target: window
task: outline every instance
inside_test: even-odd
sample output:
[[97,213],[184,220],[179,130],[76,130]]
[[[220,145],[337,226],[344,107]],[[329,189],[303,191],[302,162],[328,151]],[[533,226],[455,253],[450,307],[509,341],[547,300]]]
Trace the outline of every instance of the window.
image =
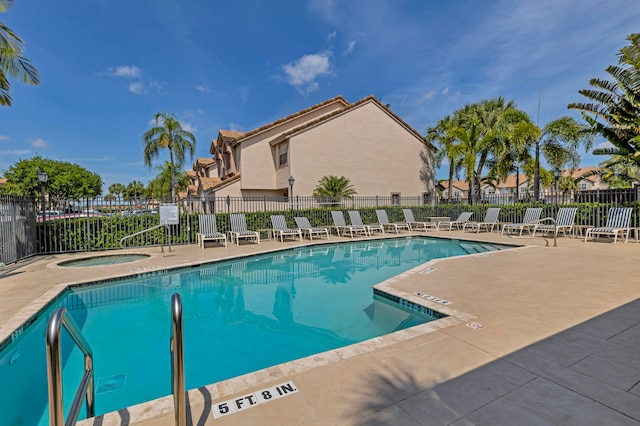
[[587,184],[585,183],[580,183],[579,186],[579,190],[587,190]]
[[400,205],[400,194],[398,193],[392,193],[391,196],[392,205],[396,206]]
[[287,143],[283,143],[279,145],[278,146],[278,166],[283,166],[287,165],[288,161],[288,145]]
[[423,204],[425,204],[426,205],[430,203],[429,198],[429,193],[423,193],[422,196],[423,200]]

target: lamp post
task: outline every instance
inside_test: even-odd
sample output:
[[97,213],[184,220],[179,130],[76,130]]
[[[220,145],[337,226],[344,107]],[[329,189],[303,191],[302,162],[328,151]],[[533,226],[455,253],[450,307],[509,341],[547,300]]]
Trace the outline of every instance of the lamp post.
[[43,242],[44,252],[46,253],[47,249],[46,244],[47,235],[46,234],[46,218],[45,195],[45,187],[48,180],[48,175],[45,171],[41,171],[37,172],[38,181],[39,181],[41,189],[42,212],[43,230]]
[[290,187],[289,198],[292,199],[293,197],[293,186],[295,182],[295,180],[293,176],[291,176],[288,178],[288,182]]
[[555,180],[555,203],[556,211],[557,213],[558,205],[558,193],[559,187],[558,189],[559,179],[561,175],[561,171],[560,168],[556,167],[553,172]]

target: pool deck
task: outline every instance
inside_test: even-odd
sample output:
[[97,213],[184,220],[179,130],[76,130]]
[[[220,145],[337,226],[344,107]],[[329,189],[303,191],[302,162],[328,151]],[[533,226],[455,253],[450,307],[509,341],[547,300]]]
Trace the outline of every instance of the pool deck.
[[[451,315],[447,318],[354,345],[285,364],[188,392],[187,424],[210,425],[244,425],[267,424],[290,425],[510,425],[515,424],[640,425],[640,245],[634,241],[613,243],[606,239],[585,243],[580,239],[558,238],[558,247],[546,247],[543,239],[510,239],[494,233],[431,232],[427,235],[527,245],[516,249],[433,261],[381,283],[380,287]],[[123,264],[70,269],[57,266],[58,261],[89,256],[85,254],[40,256],[0,270],[0,338],[4,338],[68,283],[89,281],[297,246],[298,242],[263,241],[260,245],[242,242],[240,246],[219,247],[213,245],[202,251],[197,245],[172,247],[174,251],[161,253],[160,248],[125,250],[129,253],[150,253],[149,259]],[[80,423],[100,425],[173,425],[172,398],[166,397]],[[214,420],[211,409],[219,404],[268,389],[292,381],[297,391]],[[452,302],[447,306],[414,296],[418,291]],[[351,240],[332,236],[331,242]]]

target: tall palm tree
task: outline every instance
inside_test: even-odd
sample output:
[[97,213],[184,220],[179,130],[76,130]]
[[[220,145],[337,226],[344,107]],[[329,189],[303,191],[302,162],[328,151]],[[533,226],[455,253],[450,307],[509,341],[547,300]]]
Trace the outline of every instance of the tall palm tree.
[[323,176],[319,181],[314,191],[313,195],[319,197],[343,197],[350,198],[357,193],[349,179],[343,176],[339,177],[330,175],[331,176]]
[[[629,162],[640,166],[640,34],[636,33],[626,37],[630,44],[621,49],[618,56],[620,63],[616,66],[610,66],[606,68],[606,72],[613,77],[613,81],[604,80],[596,78],[590,80],[588,84],[594,88],[581,90],[578,92],[589,99],[589,103],[570,103],[569,108],[581,111],[582,117],[588,124],[593,132],[600,135],[613,145],[613,147],[596,149],[592,152],[597,155],[609,155],[617,158],[626,157]],[[640,173],[637,178],[640,182]]]
[[[10,93],[10,85],[8,77],[20,79],[25,83],[31,85],[39,85],[39,77],[38,72],[28,59],[22,56],[23,46],[23,40],[9,28],[0,21],[0,105],[5,106],[11,106],[12,100]],[[0,0],[0,13],[5,13],[13,6],[14,0]]]
[[449,163],[448,182],[449,200],[453,199],[453,179],[456,172],[460,167],[460,159],[454,155],[455,153],[454,148],[456,140],[452,132],[456,125],[456,121],[448,115],[438,121],[435,126],[429,127],[426,134],[426,140],[439,147],[439,149],[434,157],[434,166],[439,167],[445,160]]
[[183,129],[179,121],[172,115],[165,112],[159,112],[155,114],[154,119],[156,126],[144,133],[142,137],[144,146],[144,163],[149,169],[152,165],[152,160],[158,157],[161,150],[165,148],[169,150],[171,169],[171,196],[175,201],[175,167],[182,167],[185,159],[185,153],[188,152],[191,158],[194,157],[196,141],[193,134]]

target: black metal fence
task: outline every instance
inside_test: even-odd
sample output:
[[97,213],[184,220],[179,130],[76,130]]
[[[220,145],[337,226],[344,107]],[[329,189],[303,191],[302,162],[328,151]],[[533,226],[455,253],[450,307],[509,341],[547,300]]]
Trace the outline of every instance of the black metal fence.
[[[386,209],[390,221],[404,221],[403,208],[411,208],[416,219],[426,221],[435,216],[456,218],[462,211],[474,211],[474,220],[482,220],[488,207],[500,207],[499,222],[521,222],[527,207],[543,207],[542,217],[555,217],[558,208],[568,206],[577,207],[576,224],[598,226],[605,225],[608,208],[616,206],[633,206],[632,227],[640,227],[639,207],[640,191],[635,188],[626,190],[577,191],[543,193],[537,202],[530,194],[520,194],[518,201],[511,195],[490,195],[474,200],[462,198],[452,200],[442,199],[431,199],[425,196],[389,196],[338,198],[300,197],[217,197],[189,198],[179,201],[180,224],[171,226],[170,237],[162,226],[144,233],[159,224],[159,206],[172,200],[142,199],[128,200],[101,198],[75,200],[63,199],[46,199],[44,210],[39,199],[0,195],[0,263],[12,263],[35,254],[95,251],[129,247],[195,243],[198,230],[198,214],[217,214],[217,225],[220,232],[228,231],[228,213],[242,212],[246,214],[248,227],[252,229],[271,228],[271,214],[284,214],[290,226],[295,227],[293,216],[307,216],[313,226],[332,225],[330,210],[359,210],[365,223],[377,223],[376,209]],[[122,239],[138,233],[134,238]]]

